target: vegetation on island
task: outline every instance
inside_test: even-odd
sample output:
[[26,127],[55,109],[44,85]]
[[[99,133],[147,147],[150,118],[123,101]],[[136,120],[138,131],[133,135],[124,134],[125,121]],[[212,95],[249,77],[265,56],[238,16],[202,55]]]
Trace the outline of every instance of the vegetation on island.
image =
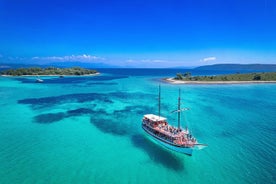
[[80,67],[64,68],[50,67],[44,68],[36,67],[32,67],[30,68],[24,68],[12,69],[6,70],[1,72],[1,75],[21,76],[24,75],[61,75],[59,76],[68,75],[89,75],[97,73],[97,71],[96,70],[86,69]]
[[191,81],[276,81],[276,72],[270,72],[254,73],[238,74],[240,73],[234,74],[225,75],[207,76],[192,76],[190,72],[185,72],[187,73],[177,73],[175,78],[174,76],[175,81],[176,80]]

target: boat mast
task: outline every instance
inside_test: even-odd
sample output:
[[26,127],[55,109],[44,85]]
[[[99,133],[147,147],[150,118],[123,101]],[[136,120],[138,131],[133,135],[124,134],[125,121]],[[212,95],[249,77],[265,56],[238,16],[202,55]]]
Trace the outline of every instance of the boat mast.
[[160,83],[159,86],[159,91],[158,104],[158,114],[160,118],[161,104],[161,92]]
[[181,114],[180,115],[181,111],[180,106],[181,100],[180,95],[181,91],[179,87],[179,91],[178,104],[178,128],[180,131],[180,116]]

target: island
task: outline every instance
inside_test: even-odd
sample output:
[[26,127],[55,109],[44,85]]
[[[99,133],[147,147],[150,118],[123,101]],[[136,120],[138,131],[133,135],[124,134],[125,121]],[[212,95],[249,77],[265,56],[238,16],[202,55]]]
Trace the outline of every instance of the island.
[[95,70],[90,69],[86,69],[79,67],[64,68],[50,67],[45,68],[35,67],[31,67],[29,68],[22,68],[5,70],[1,72],[1,75],[6,76],[66,76],[73,75],[77,76],[86,75],[94,75],[99,73]]
[[240,73],[224,75],[201,76],[192,76],[190,72],[185,72],[187,73],[177,73],[175,78],[166,78],[165,81],[175,84],[236,84],[257,83],[276,83],[276,72],[270,72],[252,73],[240,74]]

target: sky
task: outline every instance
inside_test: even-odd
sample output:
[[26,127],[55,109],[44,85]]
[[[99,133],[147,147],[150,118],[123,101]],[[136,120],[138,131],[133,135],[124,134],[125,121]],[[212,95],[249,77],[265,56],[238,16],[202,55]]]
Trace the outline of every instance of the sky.
[[114,66],[129,67],[187,67],[223,63],[240,63],[244,64],[259,63],[276,64],[276,0],[270,0],[135,0],[21,0],[0,0],[0,63],[33,63],[40,64],[56,62],[72,62],[77,61],[89,63],[103,63]]

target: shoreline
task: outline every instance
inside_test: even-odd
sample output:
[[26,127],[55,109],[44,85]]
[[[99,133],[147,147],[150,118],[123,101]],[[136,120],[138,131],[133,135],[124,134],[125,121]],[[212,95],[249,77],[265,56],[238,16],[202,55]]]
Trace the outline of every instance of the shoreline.
[[210,85],[214,84],[212,85],[219,84],[255,84],[272,83],[276,83],[276,81],[184,81],[176,80],[172,78],[163,78],[162,80],[168,83],[173,84],[205,84]]
[[101,74],[98,72],[93,74],[78,75],[22,75],[18,76],[8,75],[0,75],[0,76],[5,77],[58,77],[63,76],[63,77],[67,76],[72,77],[72,76],[76,77],[89,76],[93,76]]

